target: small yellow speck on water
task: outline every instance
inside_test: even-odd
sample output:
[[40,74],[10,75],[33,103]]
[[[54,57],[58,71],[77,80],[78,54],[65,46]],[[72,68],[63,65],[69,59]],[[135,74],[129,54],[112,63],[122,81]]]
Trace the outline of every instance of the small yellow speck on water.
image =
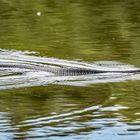
[[41,16],[41,12],[37,12],[36,14],[37,16]]

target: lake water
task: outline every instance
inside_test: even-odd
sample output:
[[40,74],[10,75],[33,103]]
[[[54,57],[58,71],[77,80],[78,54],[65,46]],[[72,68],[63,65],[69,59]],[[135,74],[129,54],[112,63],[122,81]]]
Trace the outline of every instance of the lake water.
[[[42,64],[49,63],[68,65],[76,64],[78,67],[84,64],[93,64],[100,61],[109,61],[125,63],[140,68],[140,0],[117,1],[113,0],[81,0],[77,1],[71,0],[27,0],[20,1],[16,0],[0,0],[0,60],[6,62],[19,61]],[[60,82],[60,78],[55,80],[59,83],[54,83],[54,79],[48,79],[41,73],[32,73],[31,71],[23,75],[15,77],[9,78],[9,76],[0,76],[0,140],[6,140],[23,139],[30,140],[34,139],[41,140],[104,140],[136,140],[140,139],[140,85],[139,76],[123,78],[114,77],[109,79],[102,77],[95,77],[91,80],[82,78],[81,82],[75,82],[75,78],[68,82],[65,78]],[[3,71],[3,74],[8,71]]]

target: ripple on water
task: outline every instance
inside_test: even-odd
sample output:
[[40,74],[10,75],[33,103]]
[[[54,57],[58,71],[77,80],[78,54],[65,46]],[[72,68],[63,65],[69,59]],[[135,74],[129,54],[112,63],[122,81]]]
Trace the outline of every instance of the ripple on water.
[[[55,76],[52,74],[46,72],[33,69],[8,68],[4,69],[0,68],[0,89],[7,89],[25,87],[44,86],[51,84],[57,84],[59,88],[61,84],[62,85],[74,85],[75,87],[69,89],[63,87],[62,89],[56,88],[56,89],[50,89],[51,96],[49,96],[49,86],[46,88],[48,89],[41,94],[37,92],[41,90],[34,90],[33,94],[29,95],[28,93],[28,98],[22,98],[22,94],[19,98],[17,95],[14,98],[14,94],[8,94],[8,100],[10,107],[8,106],[12,111],[6,111],[10,113],[0,112],[0,137],[4,139],[18,139],[22,138],[29,139],[45,139],[46,137],[51,140],[56,139],[60,139],[60,135],[62,139],[91,139],[94,137],[100,138],[100,140],[103,140],[104,138],[113,140],[108,136],[115,136],[115,138],[119,139],[123,136],[126,140],[128,137],[133,138],[134,135],[137,139],[139,136],[139,120],[135,119],[134,123],[130,124],[126,122],[130,121],[125,117],[125,113],[123,114],[120,112],[126,112],[130,111],[128,106],[124,104],[114,103],[118,99],[116,95],[110,96],[112,97],[107,97],[104,92],[106,89],[98,87],[96,88],[92,88],[90,93],[88,86],[88,94],[85,95],[86,89],[82,90],[83,96],[79,90],[94,83],[102,83],[115,82],[127,80],[139,80],[139,75],[127,74],[121,74],[113,73],[91,75],[75,76]],[[105,68],[113,70],[115,69],[119,69],[125,70],[126,68],[131,69],[137,69],[132,66],[122,64],[115,62],[102,62],[91,64],[84,62],[62,60],[54,58],[49,58],[29,55],[29,51],[28,53],[17,51],[12,51],[2,50],[0,53],[0,57],[1,63],[24,64],[32,64],[40,66],[49,65],[51,64],[56,67],[71,67],[97,69]],[[129,94],[129,98],[133,100],[137,103],[138,97],[133,99],[134,96]],[[60,112],[53,110],[53,108],[59,107]],[[139,114],[137,106],[137,112],[134,113],[138,117]],[[70,90],[66,95],[64,90]],[[1,93],[1,97],[6,97],[6,95]],[[111,102],[108,105],[105,98],[109,98],[106,100]],[[55,90],[61,95],[54,95],[56,94]],[[77,86],[80,88],[73,90]],[[110,88],[106,91],[110,93]],[[42,108],[43,113],[39,113]],[[2,102],[1,105],[5,107],[7,104],[4,106]],[[72,97],[70,96],[74,96],[74,102]],[[26,110],[22,112],[22,108]],[[81,105],[78,108],[78,103]],[[11,114],[15,111],[16,110],[15,114]],[[39,102],[41,105],[37,106]],[[123,89],[120,93],[121,96]],[[96,92],[95,96],[92,95]],[[13,95],[10,98],[9,95]],[[51,100],[55,100],[52,103]],[[92,103],[96,103],[93,106]],[[100,93],[102,90],[103,94]],[[18,101],[17,105],[15,103]],[[27,114],[24,113],[27,111]],[[79,99],[81,95],[81,99]],[[81,87],[78,86],[85,86]],[[124,103],[124,97],[123,100]]]
[[[140,79],[140,75],[138,74],[126,73],[128,74],[122,73],[123,74],[118,73],[114,73],[98,74],[87,75],[77,76],[54,76],[53,73],[43,71],[35,69],[30,68],[30,69],[14,67],[9,67],[5,68],[1,67],[0,70],[0,81],[1,81],[0,85],[0,89],[4,89],[17,88],[23,87],[42,86],[50,84],[70,85],[79,86],[86,86],[91,84],[100,83],[115,82],[129,80],[138,80]],[[25,64],[31,66],[29,65],[34,65],[38,67],[42,66],[44,67],[50,65],[54,67],[61,67],[78,68],[95,69],[99,70],[103,70],[114,71],[112,70],[118,71],[130,70],[134,70],[138,69],[131,65],[126,65],[121,63],[109,61],[97,62],[92,64],[84,62],[75,61],[63,60],[61,59],[42,57],[30,55],[33,53],[31,52],[27,52],[3,50],[1,48],[0,55],[0,64],[4,64],[21,65]]]

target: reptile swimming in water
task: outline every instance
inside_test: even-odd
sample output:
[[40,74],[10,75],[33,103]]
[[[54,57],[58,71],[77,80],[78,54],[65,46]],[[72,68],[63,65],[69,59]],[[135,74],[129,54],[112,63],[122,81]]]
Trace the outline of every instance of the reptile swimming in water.
[[128,70],[127,69],[123,70],[102,70],[95,68],[96,69],[92,68],[93,69],[85,68],[78,68],[70,67],[66,68],[62,67],[54,67],[47,65],[36,65],[25,63],[27,64],[9,63],[0,63],[0,68],[8,69],[12,68],[13,70],[13,68],[26,69],[38,71],[50,72],[51,73],[58,76],[74,76],[85,75],[92,74],[109,73],[140,73],[140,69]]

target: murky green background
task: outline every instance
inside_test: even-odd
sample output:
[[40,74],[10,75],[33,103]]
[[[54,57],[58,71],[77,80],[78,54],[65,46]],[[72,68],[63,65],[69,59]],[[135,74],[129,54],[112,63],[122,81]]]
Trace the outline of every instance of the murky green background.
[[[64,0],[11,0],[0,0],[0,48],[7,49],[26,50],[39,52],[38,56],[43,56],[73,60],[79,60],[91,62],[105,60],[113,60],[130,64],[140,67],[140,0]],[[91,87],[83,87],[52,85],[44,87],[20,88],[22,89],[0,91],[0,139],[4,140],[19,139],[39,139],[43,140],[72,139],[78,139],[119,140],[136,140],[140,139],[140,81],[126,81],[126,82],[102,84],[95,84]]]

